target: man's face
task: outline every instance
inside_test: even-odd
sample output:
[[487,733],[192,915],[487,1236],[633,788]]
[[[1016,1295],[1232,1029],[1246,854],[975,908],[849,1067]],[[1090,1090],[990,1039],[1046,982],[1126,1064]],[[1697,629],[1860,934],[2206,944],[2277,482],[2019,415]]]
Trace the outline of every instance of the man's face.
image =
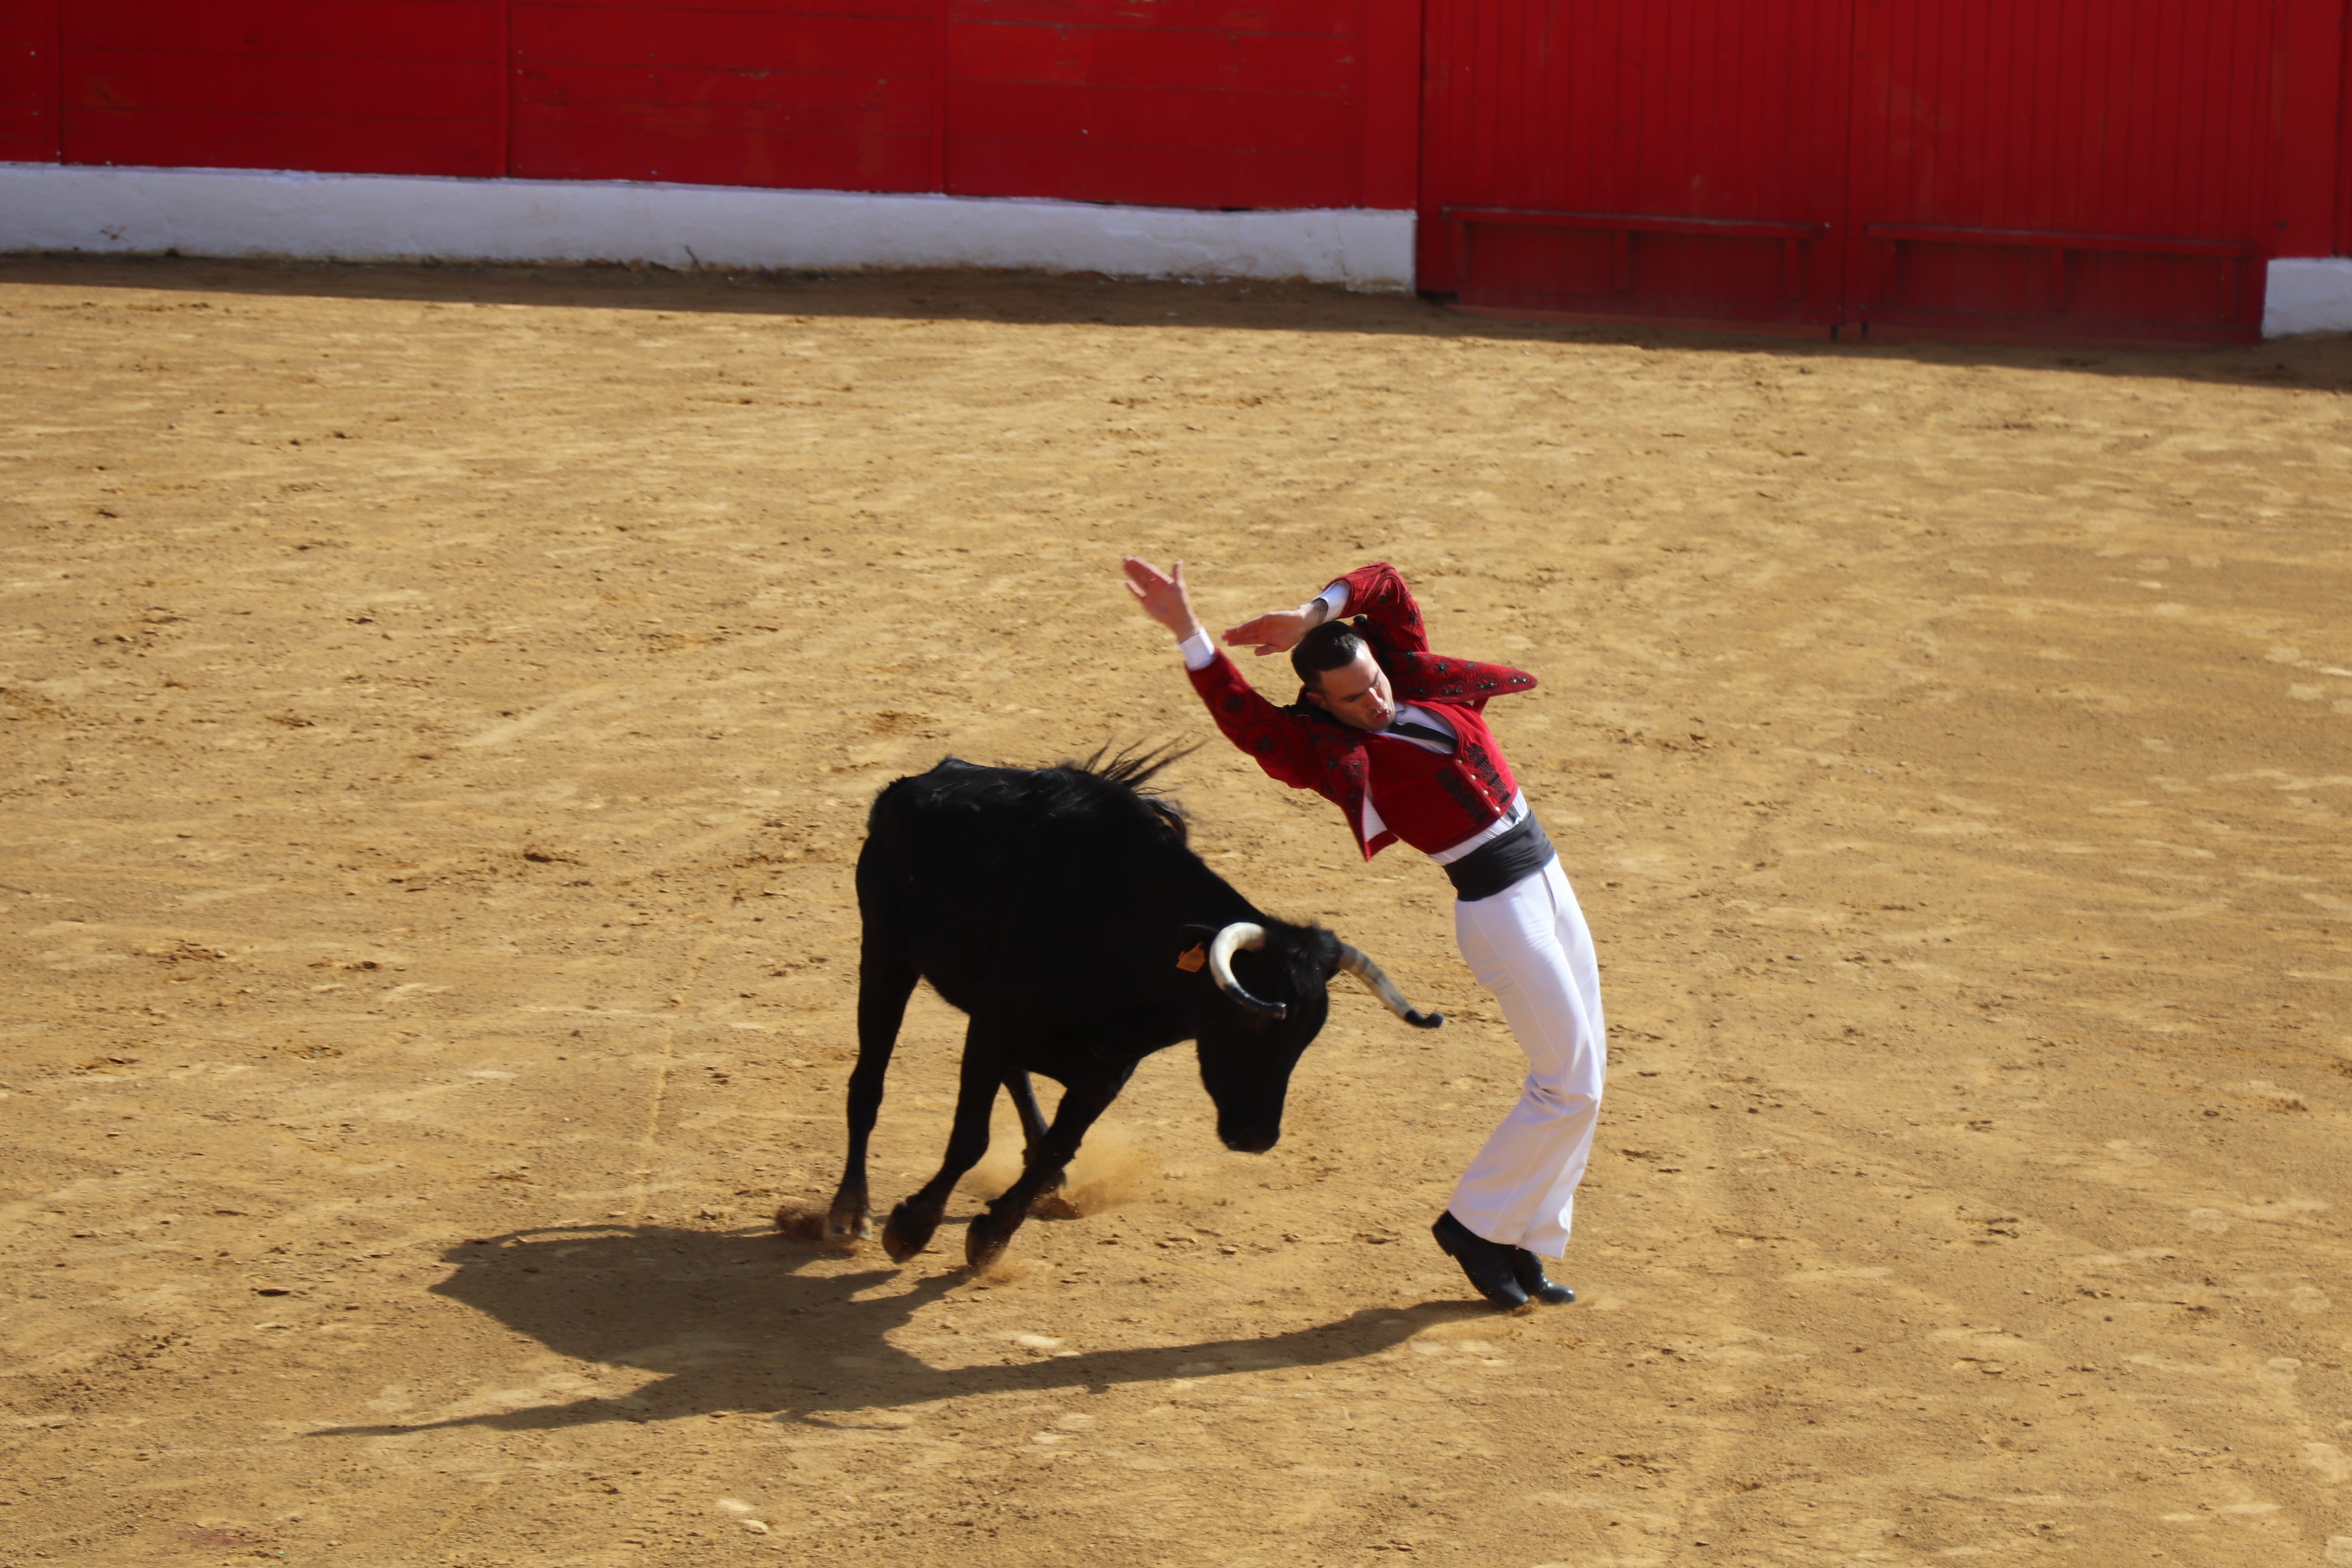
[[1367,647],[1349,665],[1320,673],[1319,689],[1308,688],[1306,698],[1347,725],[1371,732],[1385,730],[1394,719],[1395,708],[1390,681]]

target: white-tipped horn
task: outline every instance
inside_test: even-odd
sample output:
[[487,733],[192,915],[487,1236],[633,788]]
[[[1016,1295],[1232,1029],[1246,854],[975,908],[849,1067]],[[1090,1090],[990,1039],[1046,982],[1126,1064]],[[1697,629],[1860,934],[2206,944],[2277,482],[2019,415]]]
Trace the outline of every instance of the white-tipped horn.
[[1442,1013],[1423,1013],[1414,1008],[1374,961],[1352,945],[1341,942],[1339,946],[1339,967],[1367,986],[1400,1018],[1415,1027],[1427,1029],[1439,1027],[1444,1021]]
[[1251,994],[1237,980],[1232,971],[1232,957],[1238,949],[1258,950],[1265,946],[1265,928],[1253,922],[1235,921],[1222,928],[1209,944],[1208,965],[1216,985],[1244,1007],[1277,1019],[1286,1017],[1286,1005],[1267,1002]]

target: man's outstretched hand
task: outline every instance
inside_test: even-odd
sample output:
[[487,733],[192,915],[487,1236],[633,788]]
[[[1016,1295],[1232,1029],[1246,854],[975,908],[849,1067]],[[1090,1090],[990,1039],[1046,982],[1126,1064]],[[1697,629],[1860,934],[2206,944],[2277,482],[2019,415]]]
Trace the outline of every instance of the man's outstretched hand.
[[1170,573],[1164,574],[1150,563],[1131,556],[1123,559],[1128,590],[1149,616],[1170,630],[1181,642],[1202,630],[1190,605],[1181,561],[1173,563]]

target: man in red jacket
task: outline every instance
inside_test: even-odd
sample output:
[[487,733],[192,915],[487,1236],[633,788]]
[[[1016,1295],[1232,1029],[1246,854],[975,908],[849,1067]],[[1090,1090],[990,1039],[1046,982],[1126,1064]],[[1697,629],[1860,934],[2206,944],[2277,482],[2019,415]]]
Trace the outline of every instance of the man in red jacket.
[[1559,1257],[1570,1234],[1574,1192],[1588,1164],[1605,1068],[1604,1025],[1592,942],[1575,898],[1482,712],[1490,698],[1535,687],[1526,672],[1431,654],[1418,609],[1401,575],[1382,563],[1351,572],[1296,609],[1264,614],[1225,633],[1226,642],[1266,655],[1287,651],[1302,684],[1298,703],[1280,710],[1258,694],[1210,640],[1191,609],[1180,562],[1170,574],[1128,557],[1128,586],[1146,613],[1177,636],[1191,679],[1221,731],[1271,776],[1339,804],[1366,859],[1402,839],[1444,868],[1456,889],[1456,940],[1475,977],[1495,994],[1530,1065],[1518,1100],[1463,1174],[1433,1233],[1481,1293],[1500,1307],[1573,1300],[1573,1291],[1547,1279],[1539,1257]]

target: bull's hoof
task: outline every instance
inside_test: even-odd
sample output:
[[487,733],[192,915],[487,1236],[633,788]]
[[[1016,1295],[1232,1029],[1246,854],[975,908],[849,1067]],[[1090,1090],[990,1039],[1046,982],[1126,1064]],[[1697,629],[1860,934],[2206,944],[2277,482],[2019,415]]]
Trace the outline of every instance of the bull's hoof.
[[872,1233],[870,1218],[866,1212],[858,1208],[835,1207],[828,1214],[825,1224],[825,1238],[837,1245],[870,1239]]
[[907,1203],[903,1202],[895,1207],[886,1223],[882,1234],[882,1246],[894,1262],[904,1263],[924,1250],[929,1245],[938,1222],[936,1215],[926,1218],[913,1213]]
[[1002,1257],[1011,1240],[1012,1227],[1003,1225],[992,1212],[984,1211],[971,1221],[967,1228],[965,1252],[968,1268],[974,1272],[982,1271],[993,1266]]
[[1081,1217],[1081,1212],[1062,1190],[1055,1190],[1039,1194],[1031,1203],[1027,1211],[1030,1217],[1049,1220],[1068,1220]]

